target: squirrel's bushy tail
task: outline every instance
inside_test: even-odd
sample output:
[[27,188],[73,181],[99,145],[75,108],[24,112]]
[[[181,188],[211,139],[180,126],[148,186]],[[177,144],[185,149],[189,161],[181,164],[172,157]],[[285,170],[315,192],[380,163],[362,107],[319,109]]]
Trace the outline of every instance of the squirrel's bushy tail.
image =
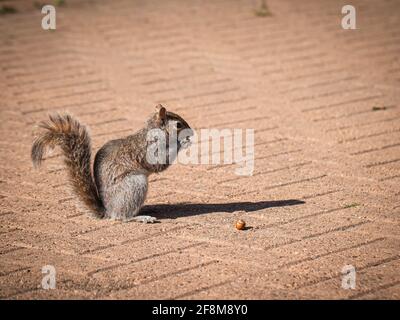
[[51,149],[56,146],[60,146],[63,152],[73,188],[75,192],[86,205],[95,212],[97,216],[104,217],[104,210],[103,205],[98,193],[91,171],[91,140],[87,129],[71,116],[67,114],[63,115],[56,114],[50,116],[48,121],[43,121],[38,125],[45,130],[35,139],[32,147],[31,154],[32,161],[35,167],[40,166],[47,148]]

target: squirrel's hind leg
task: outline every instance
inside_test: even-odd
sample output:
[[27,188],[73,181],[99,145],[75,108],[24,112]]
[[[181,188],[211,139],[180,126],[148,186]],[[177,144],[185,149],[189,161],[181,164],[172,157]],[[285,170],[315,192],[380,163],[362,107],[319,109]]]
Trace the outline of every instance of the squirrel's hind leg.
[[104,204],[106,208],[106,216],[112,219],[127,221],[153,222],[157,219],[149,216],[137,216],[146,198],[148,187],[148,183],[147,176],[143,174],[130,174],[117,183],[107,188],[104,193]]

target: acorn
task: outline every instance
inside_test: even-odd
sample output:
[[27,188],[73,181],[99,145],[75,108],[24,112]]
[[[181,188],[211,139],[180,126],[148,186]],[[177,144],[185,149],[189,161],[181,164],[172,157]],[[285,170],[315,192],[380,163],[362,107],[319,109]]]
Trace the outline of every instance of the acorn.
[[238,220],[235,225],[236,229],[239,230],[244,230],[246,224],[244,220]]

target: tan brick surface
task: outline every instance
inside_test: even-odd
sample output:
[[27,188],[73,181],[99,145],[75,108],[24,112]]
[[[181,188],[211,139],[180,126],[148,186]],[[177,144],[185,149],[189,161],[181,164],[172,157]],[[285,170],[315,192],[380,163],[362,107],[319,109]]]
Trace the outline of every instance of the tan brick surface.
[[[255,2],[246,0],[96,1],[67,0],[67,6],[57,7],[57,31],[41,30],[41,14],[31,1],[1,1],[17,8],[17,14],[0,15],[0,226],[0,298],[14,299],[33,298],[168,298],[177,299],[290,298],[399,299],[400,137],[400,30],[400,1],[352,0],[357,10],[357,30],[342,30],[340,23],[343,0],[323,1],[268,0],[272,17],[259,17],[254,14]],[[48,157],[41,171],[33,170],[29,158],[35,123],[53,111],[69,110],[90,127],[94,150],[110,139],[124,136],[138,129],[158,102],[181,114],[195,128],[255,128],[255,169],[252,177],[240,177],[234,174],[235,165],[177,165],[152,179],[145,211],[158,217],[162,223],[149,225],[96,220],[79,207],[66,182],[66,173],[58,150]],[[341,268],[349,263],[357,269],[357,290],[341,289]],[[57,272],[57,289],[41,290],[41,266],[55,265]],[[241,233],[232,227],[237,218],[243,218],[251,228]]]

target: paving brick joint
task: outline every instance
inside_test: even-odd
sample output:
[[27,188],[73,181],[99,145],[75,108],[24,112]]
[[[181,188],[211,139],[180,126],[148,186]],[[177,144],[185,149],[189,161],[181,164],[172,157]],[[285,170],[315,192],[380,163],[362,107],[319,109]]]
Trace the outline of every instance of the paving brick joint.
[[[269,15],[255,14],[258,2],[248,0],[94,1],[67,0],[65,5],[57,7],[57,27],[54,31],[41,29],[42,14],[32,1],[5,0],[0,5],[15,8],[15,13],[1,11],[0,18],[0,150],[0,298],[5,299],[158,299],[400,299],[399,219],[400,215],[400,14],[400,2],[396,0],[352,0],[357,13],[357,30],[344,30],[341,26],[341,8],[348,3],[341,0],[318,1],[268,0]],[[108,140],[124,136],[140,128],[158,102],[179,113],[195,128],[255,128],[255,165],[253,177],[235,176],[234,165],[174,165],[164,173],[151,177],[149,194],[143,211],[156,216],[161,222],[154,224],[127,223],[94,219],[82,208],[70,190],[59,150],[47,157],[41,170],[34,170],[30,161],[30,149],[35,132],[35,124],[52,112],[67,110],[90,127],[94,151]],[[355,289],[342,288],[343,266],[354,266],[356,274]],[[43,290],[43,266],[55,267],[55,289]],[[234,227],[239,218],[249,227],[240,231]]]

